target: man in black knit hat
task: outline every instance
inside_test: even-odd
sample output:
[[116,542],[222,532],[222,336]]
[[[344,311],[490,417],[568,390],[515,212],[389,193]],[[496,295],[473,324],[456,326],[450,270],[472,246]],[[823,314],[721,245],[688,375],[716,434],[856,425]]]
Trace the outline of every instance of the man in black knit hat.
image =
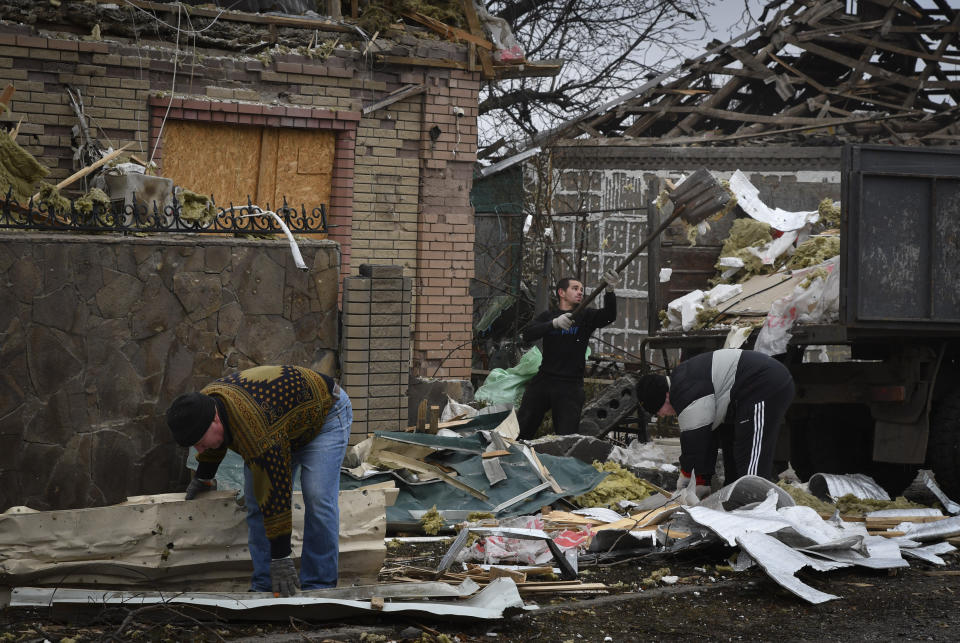
[[697,355],[676,365],[669,377],[656,374],[643,375],[638,383],[638,399],[646,412],[660,416],[677,415],[681,434],[680,474],[677,489],[685,488],[695,474],[697,495],[703,497],[709,493],[718,447],[723,448],[725,485],[743,476],[752,474],[772,480],[774,452],[781,424],[794,395],[793,379],[787,368],[775,359],[754,351],[735,349],[722,349]]
[[[302,589],[317,589],[336,586],[338,573],[339,513],[339,471],[346,449],[353,417],[350,399],[330,377],[299,366],[259,366],[217,379],[199,392],[183,394],[174,400],[167,413],[167,423],[178,445],[196,447],[198,468],[185,497],[193,500],[198,493],[216,488],[215,473],[229,448],[243,457],[249,547],[254,569],[250,590],[289,596]],[[304,500],[305,520],[299,579],[291,554],[293,479],[299,473]]]

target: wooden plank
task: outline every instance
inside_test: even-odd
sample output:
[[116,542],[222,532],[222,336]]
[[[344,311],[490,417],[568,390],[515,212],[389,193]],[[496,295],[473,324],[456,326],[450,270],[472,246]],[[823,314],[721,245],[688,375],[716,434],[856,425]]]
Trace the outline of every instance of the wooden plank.
[[874,29],[883,25],[885,21],[881,19],[879,20],[867,21],[844,25],[833,25],[816,29],[806,30],[797,34],[797,38],[801,40],[809,40],[828,35],[835,35],[847,33],[854,31],[864,31]]
[[[272,202],[277,190],[277,170],[279,155],[279,130],[275,128],[265,128],[261,128],[260,145],[257,162],[257,180],[255,193],[252,197],[257,203],[266,206],[267,202]],[[246,165],[248,161],[244,159],[237,159],[237,164]],[[252,148],[249,156],[254,157]]]
[[167,121],[162,134],[163,161],[162,166],[163,176],[172,179],[175,184],[195,192],[214,196],[217,204],[226,207],[232,202],[236,205],[246,205],[248,198],[259,199],[256,187],[259,182],[260,153],[262,132],[262,127],[226,125],[199,121],[171,120]]
[[558,523],[564,523],[574,525],[595,525],[604,522],[591,518],[569,512],[555,510],[542,515],[542,519],[547,522]]
[[429,16],[420,13],[404,11],[400,14],[425,26],[448,39],[454,41],[460,40],[468,42],[489,51],[494,50],[494,45],[488,40],[472,33],[446,24]]
[[[492,69],[495,77],[498,79],[519,78],[536,77],[550,77],[558,75],[562,68],[562,61],[546,60],[539,61],[526,61],[521,64],[497,65],[493,65]],[[481,54],[484,52],[477,52]]]
[[481,454],[481,457],[484,459],[511,455],[511,452],[507,450],[495,450],[493,451],[488,451]]
[[303,205],[308,208],[317,207],[321,204],[330,204],[336,141],[336,132],[329,130],[293,128],[278,128],[278,156],[276,164],[276,187],[271,203],[274,208],[280,207],[285,196],[290,206],[299,209]]
[[854,70],[859,69],[876,77],[894,81],[911,88],[919,88],[919,80],[904,76],[875,65],[857,60],[810,42],[804,42],[789,34],[784,34],[784,41],[805,50],[810,53],[847,66]]
[[409,97],[421,94],[427,90],[425,84],[411,84],[393,92],[381,100],[362,109],[362,114],[366,115],[405,99]]
[[882,100],[874,96],[857,95],[841,89],[828,87],[823,85],[811,77],[805,74],[771,52],[770,57],[787,70],[801,78],[805,82],[824,94],[845,98],[856,101],[865,102],[898,110],[903,109],[902,105],[895,103]]
[[[472,0],[461,0],[461,6],[464,12],[470,32],[476,36],[480,37],[484,37],[484,32]],[[482,77],[488,80],[492,80],[495,76],[493,68],[493,62],[491,54],[485,50],[478,50],[477,52],[481,65],[482,73]]]
[[528,446],[522,446],[523,452],[526,456],[543,482],[547,483],[554,492],[558,494],[562,494],[563,490],[552,476],[547,468],[542,464],[533,448]]
[[612,529],[643,530],[655,529],[659,521],[667,515],[672,514],[677,508],[677,504],[675,503],[657,509],[639,513],[612,523],[597,526],[590,530],[595,533],[599,531]]
[[795,117],[780,115],[770,115],[746,113],[699,106],[674,106],[666,108],[661,108],[657,106],[649,107],[632,107],[630,111],[641,113],[658,113],[662,112],[671,113],[701,114],[701,115],[722,120],[781,125],[811,125],[819,123],[822,119],[811,117]]
[[493,579],[503,577],[512,579],[517,584],[526,582],[527,574],[516,570],[507,569],[495,566],[491,566],[488,573],[490,578]]
[[426,428],[427,403],[427,399],[422,399],[418,406],[417,421],[415,430],[417,433],[421,433],[425,432]]
[[[438,428],[449,428],[464,425],[472,420],[469,418],[454,418],[446,422],[439,423]],[[406,432],[416,432],[416,426],[410,426],[403,430]]]
[[[960,63],[960,58],[951,58],[925,51],[919,51],[898,46],[885,41],[872,38],[868,38],[852,34],[847,34],[844,39],[860,43],[878,49],[922,59],[937,62],[956,64]],[[944,48],[949,45],[950,40],[944,38],[940,44],[947,43]]]
[[[92,172],[117,157],[134,143],[131,142],[107,154],[97,161],[81,169],[59,182],[55,186],[57,190],[63,189],[76,181]],[[32,197],[35,202],[40,196],[39,192]]]
[[454,478],[446,473],[438,467],[395,453],[388,451],[381,451],[377,453],[377,459],[385,464],[392,465],[401,468],[406,468],[418,472],[435,474],[446,483],[469,494],[478,499],[486,502],[489,498],[486,494]]

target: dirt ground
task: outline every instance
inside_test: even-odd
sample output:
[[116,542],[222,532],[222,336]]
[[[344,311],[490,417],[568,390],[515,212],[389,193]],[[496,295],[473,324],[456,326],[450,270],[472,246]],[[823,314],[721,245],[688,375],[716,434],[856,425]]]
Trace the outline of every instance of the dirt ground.
[[[800,578],[819,589],[842,597],[815,607],[780,588],[757,569],[737,574],[722,569],[731,551],[720,547],[679,557],[636,558],[608,564],[581,567],[582,581],[609,585],[607,594],[537,596],[525,598],[526,604],[540,608],[496,622],[467,623],[391,621],[366,619],[349,623],[310,623],[296,620],[281,624],[244,624],[176,621],[173,613],[160,615],[152,621],[125,610],[90,615],[83,622],[56,623],[42,612],[6,609],[0,617],[0,641],[268,641],[272,643],[303,641],[490,641],[539,641],[564,643],[643,640],[751,640],[820,641],[957,640],[960,624],[960,557],[948,554],[946,567],[936,567],[917,561],[896,573],[855,568],[823,573],[800,571]],[[393,559],[421,555],[430,561],[446,549],[441,545],[402,548],[390,554]],[[644,587],[644,579],[664,566],[681,579],[675,584]]]

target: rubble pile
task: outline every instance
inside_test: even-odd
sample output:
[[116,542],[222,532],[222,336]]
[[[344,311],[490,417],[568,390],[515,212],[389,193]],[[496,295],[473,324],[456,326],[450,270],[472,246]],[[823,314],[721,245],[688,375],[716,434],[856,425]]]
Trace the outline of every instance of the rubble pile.
[[738,169],[731,178],[729,187],[743,216],[734,220],[716,263],[717,274],[711,281],[714,285],[709,291],[695,290],[668,303],[660,317],[662,330],[687,332],[704,329],[730,329],[729,347],[740,347],[754,328],[761,327],[754,349],[771,355],[783,352],[790,337],[790,328],[797,322],[829,322],[838,319],[840,237],[836,227],[839,222],[839,206],[828,199],[821,202],[816,211],[792,212],[769,207],[759,199],[759,192]]
[[[516,416],[512,411],[482,414],[406,431],[381,432],[353,449],[341,473],[341,569],[366,581],[364,585],[310,591],[282,600],[236,592],[249,570],[242,508],[232,500],[242,481],[241,462],[224,461],[217,473],[220,490],[203,501],[185,502],[180,494],[134,499],[122,506],[84,510],[72,521],[19,507],[0,516],[0,582],[12,587],[11,606],[33,607],[41,603],[65,610],[120,601],[145,607],[163,596],[155,588],[187,590],[172,600],[202,605],[226,619],[256,613],[256,619],[281,621],[293,614],[319,620],[376,614],[416,615],[436,619],[492,620],[515,614],[543,596],[605,594],[694,581],[670,573],[669,558],[709,547],[720,554],[713,568],[735,573],[758,565],[775,582],[811,604],[840,598],[795,575],[804,566],[820,572],[854,566],[870,569],[898,569],[915,560],[941,566],[960,536],[960,505],[947,498],[925,470],[914,485],[934,499],[935,507],[888,496],[870,477],[817,474],[806,484],[778,484],[748,475],[698,501],[694,487],[670,493],[635,472],[675,470],[675,458],[661,445],[618,447],[617,458],[643,467],[540,454],[516,437]],[[591,582],[589,565],[634,561],[639,555],[653,562],[636,567],[634,583]],[[385,556],[407,541],[451,542],[443,554],[406,558]],[[302,509],[295,511],[294,557],[299,551]],[[72,530],[71,547],[62,547],[62,529]],[[35,533],[30,551],[24,550],[24,533]],[[222,592],[210,593],[211,583],[220,585]],[[117,533],[117,519],[127,526]]]

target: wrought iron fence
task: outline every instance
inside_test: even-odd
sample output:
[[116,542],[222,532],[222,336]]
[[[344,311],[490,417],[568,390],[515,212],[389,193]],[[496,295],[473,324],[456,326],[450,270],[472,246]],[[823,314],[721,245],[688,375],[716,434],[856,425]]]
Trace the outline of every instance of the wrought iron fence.
[[[155,201],[151,208],[144,204],[102,203],[78,203],[76,199],[69,201],[69,209],[64,203],[59,207],[42,200],[30,200],[26,206],[21,205],[9,191],[4,199],[0,199],[0,229],[15,229],[142,233],[142,232],[270,234],[284,232],[269,211],[254,204],[248,199],[247,205],[221,207],[212,202],[206,207],[185,209],[183,204],[176,201],[161,208]],[[328,229],[325,204],[321,204],[308,212],[304,204],[298,209],[288,204],[284,197],[282,206],[273,211],[293,233],[326,233]]]

